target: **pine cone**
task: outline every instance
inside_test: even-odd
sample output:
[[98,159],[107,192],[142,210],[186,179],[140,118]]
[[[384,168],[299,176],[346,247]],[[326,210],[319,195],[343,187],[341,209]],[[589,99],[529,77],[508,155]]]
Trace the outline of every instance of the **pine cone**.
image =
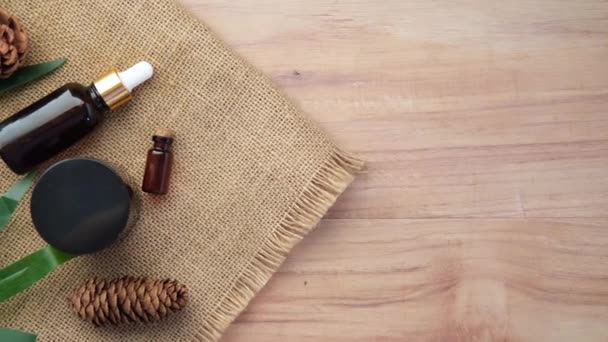
[[73,310],[82,319],[90,322],[99,327],[109,323],[116,325],[129,322],[148,323],[164,319],[170,312],[180,311],[188,302],[188,291],[186,287],[173,280],[155,280],[139,277],[124,277],[108,281],[96,278],[91,279],[75,290],[69,299]]
[[10,77],[19,67],[23,62],[28,51],[29,42],[28,35],[24,27],[18,18],[10,14],[5,10],[0,8],[0,79],[4,79]]

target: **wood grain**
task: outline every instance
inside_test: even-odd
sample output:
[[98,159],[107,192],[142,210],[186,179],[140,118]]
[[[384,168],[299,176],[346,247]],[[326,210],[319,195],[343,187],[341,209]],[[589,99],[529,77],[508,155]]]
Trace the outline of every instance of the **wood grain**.
[[343,196],[316,232],[297,248],[281,270],[228,331],[224,341],[539,341],[608,341],[608,80],[608,2],[604,0],[561,1],[409,0],[288,0],[181,0],[241,54],[268,75],[343,146],[369,161],[368,171]]

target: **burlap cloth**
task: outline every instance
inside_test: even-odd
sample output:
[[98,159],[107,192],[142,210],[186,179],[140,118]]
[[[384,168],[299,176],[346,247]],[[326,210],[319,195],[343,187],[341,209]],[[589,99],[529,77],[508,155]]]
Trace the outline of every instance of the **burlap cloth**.
[[[159,126],[176,130],[175,161],[171,192],[165,197],[141,196],[141,218],[123,241],[98,254],[74,259],[29,290],[0,305],[0,326],[17,328],[37,333],[40,341],[163,341],[216,340],[278,268],[294,245],[312,230],[361,167],[361,162],[343,153],[262,75],[224,45],[203,23],[170,0],[107,1],[91,0],[0,0],[0,5],[23,19],[32,36],[31,64],[65,56],[70,60],[60,71],[41,81],[0,98],[0,117],[4,118],[66,82],[89,83],[111,67],[124,68],[140,60],[150,61],[157,71],[154,79],[136,92],[134,101],[125,108],[110,114],[98,130],[55,160],[73,156],[89,156],[109,161],[127,172],[136,187],[141,183],[146,154],[152,134]],[[142,275],[160,278],[169,277],[178,279],[190,288],[191,301],[185,311],[151,327],[132,325],[124,327],[96,328],[78,319],[69,309],[65,296],[78,284],[93,275],[100,276]],[[0,236],[0,266],[6,265],[45,245],[32,228],[27,197],[20,206],[15,218]],[[18,178],[2,164],[0,168],[0,193]]]

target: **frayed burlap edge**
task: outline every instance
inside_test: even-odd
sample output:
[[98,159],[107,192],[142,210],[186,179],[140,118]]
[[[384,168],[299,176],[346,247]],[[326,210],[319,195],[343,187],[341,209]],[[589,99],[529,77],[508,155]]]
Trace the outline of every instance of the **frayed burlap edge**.
[[337,149],[313,177],[294,204],[281,221],[278,227],[269,237],[242,274],[238,278],[235,284],[206,321],[201,329],[195,336],[195,341],[216,341],[234,320],[246,307],[249,302],[255,295],[268,281],[285,260],[289,252],[309,233],[315,228],[321,219],[341,194],[355,178],[355,174],[363,169],[365,163]]

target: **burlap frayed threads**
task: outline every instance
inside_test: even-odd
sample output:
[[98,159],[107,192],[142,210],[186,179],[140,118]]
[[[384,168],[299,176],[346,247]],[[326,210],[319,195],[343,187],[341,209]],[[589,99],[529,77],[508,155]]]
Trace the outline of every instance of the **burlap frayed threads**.
[[280,225],[266,241],[258,253],[214,312],[203,326],[202,330],[196,335],[197,340],[202,342],[218,340],[223,332],[246,306],[259,290],[263,287],[284,261],[291,249],[316,227],[322,217],[336,201],[338,197],[354,179],[356,174],[364,168],[364,162],[342,151],[336,150],[332,155],[329,161],[324,164],[305,188],[299,199],[285,216]]

